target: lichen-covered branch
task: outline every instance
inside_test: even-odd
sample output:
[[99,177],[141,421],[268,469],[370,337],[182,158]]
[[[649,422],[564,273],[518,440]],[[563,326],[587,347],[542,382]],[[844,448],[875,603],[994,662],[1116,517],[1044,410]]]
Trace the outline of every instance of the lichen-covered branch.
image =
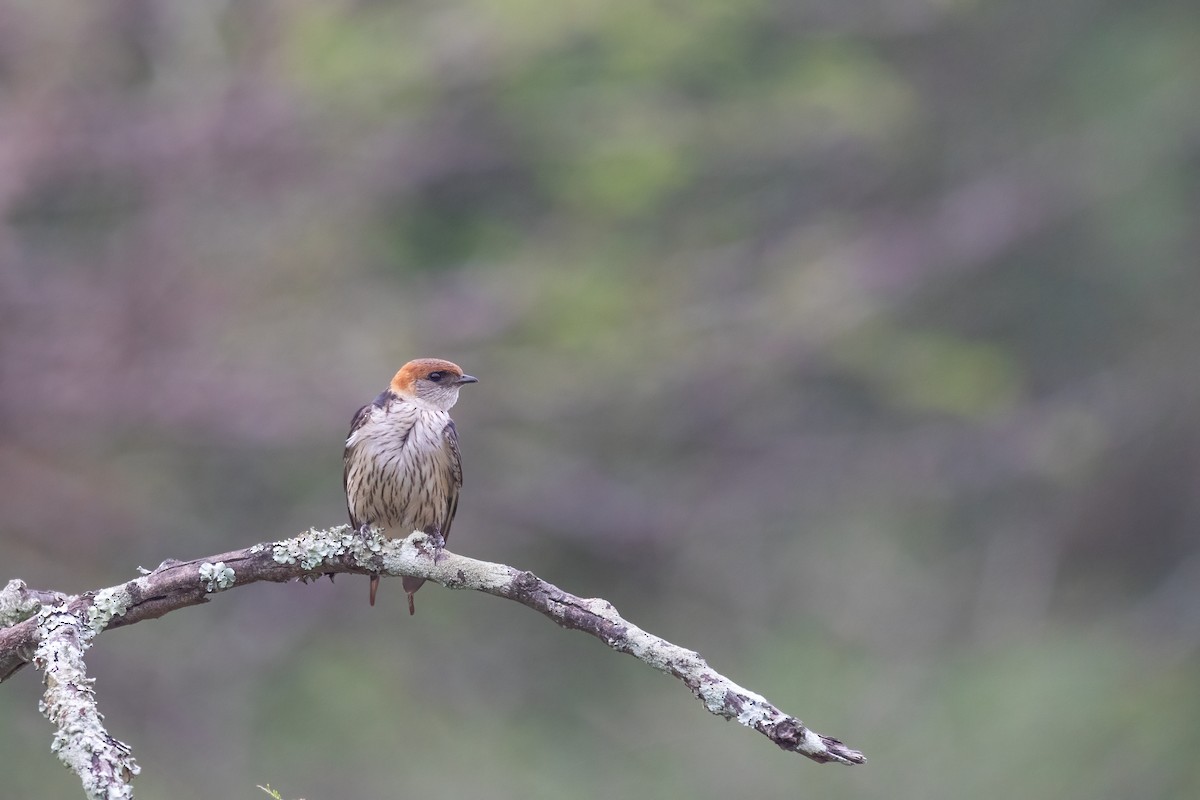
[[56,605],[69,597],[61,593],[29,589],[20,579],[12,579],[0,592],[0,628],[11,626],[34,615],[44,606]]
[[37,621],[41,637],[34,656],[34,664],[44,672],[45,692],[38,708],[56,727],[51,749],[65,765],[79,775],[87,797],[93,800],[125,800],[133,797],[130,781],[141,770],[133,759],[129,747],[111,736],[104,727],[92,687],[93,680],[87,676],[83,655],[97,633],[104,629],[113,615],[122,613],[119,601],[112,606],[102,601],[102,592],[96,595],[96,604],[73,613],[61,606],[41,612]]
[[578,598],[526,571],[442,551],[435,555],[430,539],[418,531],[405,540],[390,540],[374,535],[363,536],[344,525],[327,530],[311,530],[295,538],[189,561],[167,561],[154,570],[118,586],[74,597],[52,592],[35,592],[12,580],[0,595],[0,682],[30,662],[44,671],[47,688],[42,710],[58,727],[54,747],[66,764],[80,773],[90,797],[126,797],[118,790],[89,787],[124,786],[138,770],[126,748],[104,731],[81,657],[95,635],[103,630],[155,618],[177,609],[205,602],[216,592],[259,581],[307,580],[328,572],[418,576],[455,589],[469,589],[507,598],[539,611],[563,627],[588,633],[618,652],[626,653],[683,682],[710,712],[758,731],[783,749],[822,763],[863,764],[865,757],[836,739],[818,734],[762,697],[713,670],[698,654],[649,633],[622,618],[607,600]]

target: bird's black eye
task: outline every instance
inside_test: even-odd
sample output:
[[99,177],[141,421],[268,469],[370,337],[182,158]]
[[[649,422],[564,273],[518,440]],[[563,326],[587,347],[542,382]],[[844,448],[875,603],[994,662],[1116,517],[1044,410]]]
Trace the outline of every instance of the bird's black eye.
[[442,371],[435,371],[428,374],[428,379],[434,382],[439,382],[445,377],[445,373]]

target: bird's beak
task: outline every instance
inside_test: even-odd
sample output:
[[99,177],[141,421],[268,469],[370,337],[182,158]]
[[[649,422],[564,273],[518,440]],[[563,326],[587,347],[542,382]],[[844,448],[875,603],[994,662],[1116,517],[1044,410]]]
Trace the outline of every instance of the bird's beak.
[[463,374],[458,380],[457,382],[459,385],[478,382],[478,378],[469,375]]

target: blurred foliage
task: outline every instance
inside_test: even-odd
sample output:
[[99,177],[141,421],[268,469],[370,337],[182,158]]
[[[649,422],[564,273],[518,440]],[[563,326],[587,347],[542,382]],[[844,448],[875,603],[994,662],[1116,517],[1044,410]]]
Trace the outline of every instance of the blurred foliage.
[[[507,603],[429,588],[411,621],[397,585],[368,609],[365,581],[243,588],[202,609],[102,636],[89,658],[103,712],[142,763],[140,798],[256,797],[267,783],[285,797],[549,797],[842,795],[897,798],[1185,798],[1200,794],[1200,396],[1196,365],[1200,176],[1200,11],[1191,2],[871,2],[356,2],[138,1],[86,4],[7,3],[0,32],[0,577],[72,592],[113,584],[168,557],[190,558],[341,521],[340,455],[348,419],[411,356],[450,357],[481,378],[456,409],[467,476],[452,548],[530,569],[573,592],[607,597],[638,624],[701,652],[720,670],[869,755],[866,768],[817,767],[709,717],[680,686]],[[0,795],[76,798],[79,784],[53,761],[34,671],[0,688]]]

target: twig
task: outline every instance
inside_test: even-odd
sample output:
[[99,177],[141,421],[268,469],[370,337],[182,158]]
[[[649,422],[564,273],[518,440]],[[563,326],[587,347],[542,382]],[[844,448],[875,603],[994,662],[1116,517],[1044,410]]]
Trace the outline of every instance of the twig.
[[[698,654],[653,635],[622,618],[607,600],[578,598],[531,574],[506,565],[475,560],[443,550],[435,559],[430,538],[418,532],[403,540],[388,540],[374,534],[364,537],[346,526],[310,531],[294,538],[184,562],[167,561],[148,574],[116,586],[74,597],[52,592],[34,592],[15,580],[0,592],[0,623],[25,619],[0,629],[0,682],[31,662],[45,673],[46,691],[41,710],[59,727],[54,744],[63,762],[80,774],[90,797],[119,798],[137,769],[126,747],[104,731],[81,656],[99,631],[160,617],[173,610],[206,602],[213,593],[259,581],[309,580],[325,573],[372,573],[426,578],[453,589],[469,589],[507,598],[539,611],[563,627],[588,633],[608,645],[682,681],[712,713],[754,729],[783,749],[822,763],[863,764],[866,758],[837,739],[818,734],[762,697],[714,671]],[[95,794],[91,786],[119,787]],[[31,619],[39,600],[47,604]]]

